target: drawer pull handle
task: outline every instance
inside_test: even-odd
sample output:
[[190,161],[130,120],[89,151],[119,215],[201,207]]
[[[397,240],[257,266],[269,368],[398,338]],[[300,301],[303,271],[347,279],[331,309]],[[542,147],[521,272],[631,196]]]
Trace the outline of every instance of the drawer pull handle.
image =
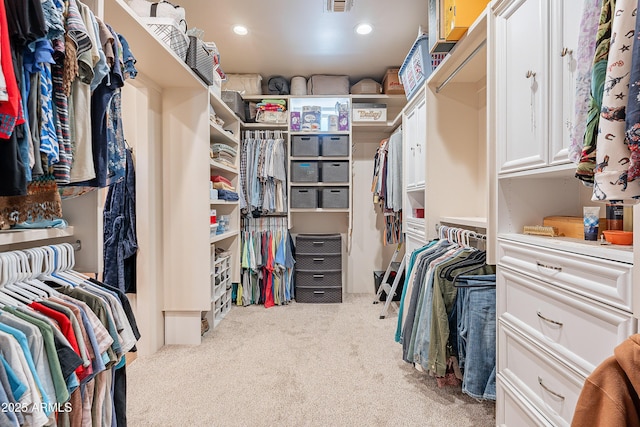
[[314,273],[313,278],[324,278],[324,275],[322,274],[315,274]]
[[540,261],[536,261],[537,266],[540,267],[554,270],[560,272],[562,271],[562,267],[555,266],[547,264],[541,263]]
[[548,318],[542,315],[540,311],[537,311],[537,316],[541,319],[545,321],[559,326],[563,326],[563,323]]
[[313,261],[316,262],[323,262],[324,260],[324,258],[313,258]]
[[324,291],[314,291],[314,294],[318,294],[322,295],[326,292]]
[[546,391],[559,399],[564,401],[565,399],[565,397],[560,394],[553,391],[546,386],[543,382],[542,378],[538,376],[538,381],[541,387],[543,387]]
[[313,245],[322,245],[325,243],[322,241],[315,241],[314,240]]

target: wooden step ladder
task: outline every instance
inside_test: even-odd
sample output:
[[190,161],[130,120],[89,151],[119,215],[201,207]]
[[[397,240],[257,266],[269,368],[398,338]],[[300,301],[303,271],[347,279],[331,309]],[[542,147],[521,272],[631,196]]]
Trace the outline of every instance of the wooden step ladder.
[[405,265],[406,253],[403,257],[395,277],[392,284],[388,284],[387,281],[393,269],[393,265],[399,253],[403,243],[399,243],[396,248],[389,264],[382,279],[373,304],[378,304],[383,293],[386,295],[386,300],[379,317],[380,319],[384,319],[394,296],[398,285],[401,279]]

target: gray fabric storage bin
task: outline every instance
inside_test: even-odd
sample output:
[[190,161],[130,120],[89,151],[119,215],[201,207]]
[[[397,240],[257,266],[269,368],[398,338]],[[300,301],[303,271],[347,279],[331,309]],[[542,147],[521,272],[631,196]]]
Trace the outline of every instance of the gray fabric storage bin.
[[224,91],[224,89],[221,93],[221,98],[223,102],[229,106],[240,119],[244,122],[246,117],[245,116],[245,107],[244,102],[240,93],[236,91]]
[[334,162],[322,162],[321,167],[321,182],[342,183],[349,183],[349,161],[336,161]]
[[300,234],[296,236],[296,254],[342,254],[341,234]]
[[341,270],[342,266],[342,258],[341,254],[315,254],[311,255],[303,254],[296,254],[296,261],[295,268],[299,270],[309,270],[323,272],[321,271]]
[[291,200],[291,208],[303,208],[314,209],[318,207],[318,192],[316,188],[302,187],[292,187],[290,196]]
[[291,182],[319,182],[319,166],[318,162],[314,161],[293,161],[291,164]]
[[340,270],[311,271],[305,270],[296,270],[295,276],[296,284],[296,289],[302,287],[321,288],[342,287],[342,271]]
[[342,287],[329,287],[331,288],[323,287],[318,288],[308,287],[296,287],[296,293],[295,298],[297,303],[342,303]]
[[349,156],[349,142],[348,135],[326,135],[321,137],[321,150],[322,156]]
[[319,137],[317,136],[294,135],[292,138],[292,156],[319,156],[320,152],[320,148]]
[[348,188],[322,188],[321,195],[320,208],[343,208],[345,209],[349,208],[349,192]]

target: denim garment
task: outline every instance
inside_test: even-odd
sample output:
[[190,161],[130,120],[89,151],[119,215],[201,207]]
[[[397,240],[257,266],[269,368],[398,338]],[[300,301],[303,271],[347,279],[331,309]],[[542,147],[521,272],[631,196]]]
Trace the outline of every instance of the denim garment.
[[458,350],[460,366],[464,371],[462,391],[470,396],[480,399],[496,400],[496,300],[495,275],[476,276],[478,280],[469,279],[467,283],[471,287],[464,287],[458,288],[457,310],[458,314]]
[[135,257],[137,250],[135,199],[135,174],[131,152],[126,149],[126,172],[125,179],[112,185],[108,193],[104,213],[104,282],[125,292],[136,293],[135,270]]

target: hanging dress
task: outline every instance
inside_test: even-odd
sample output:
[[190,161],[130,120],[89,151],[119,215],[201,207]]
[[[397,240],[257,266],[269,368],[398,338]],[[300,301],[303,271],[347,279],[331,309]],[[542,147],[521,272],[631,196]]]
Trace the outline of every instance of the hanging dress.
[[617,0],[613,19],[611,42],[607,65],[597,139],[597,163],[592,201],[620,201],[628,203],[635,203],[640,194],[640,180],[628,182],[628,166],[630,154],[629,148],[625,142],[627,98],[629,94],[629,83],[633,51],[637,0]]

